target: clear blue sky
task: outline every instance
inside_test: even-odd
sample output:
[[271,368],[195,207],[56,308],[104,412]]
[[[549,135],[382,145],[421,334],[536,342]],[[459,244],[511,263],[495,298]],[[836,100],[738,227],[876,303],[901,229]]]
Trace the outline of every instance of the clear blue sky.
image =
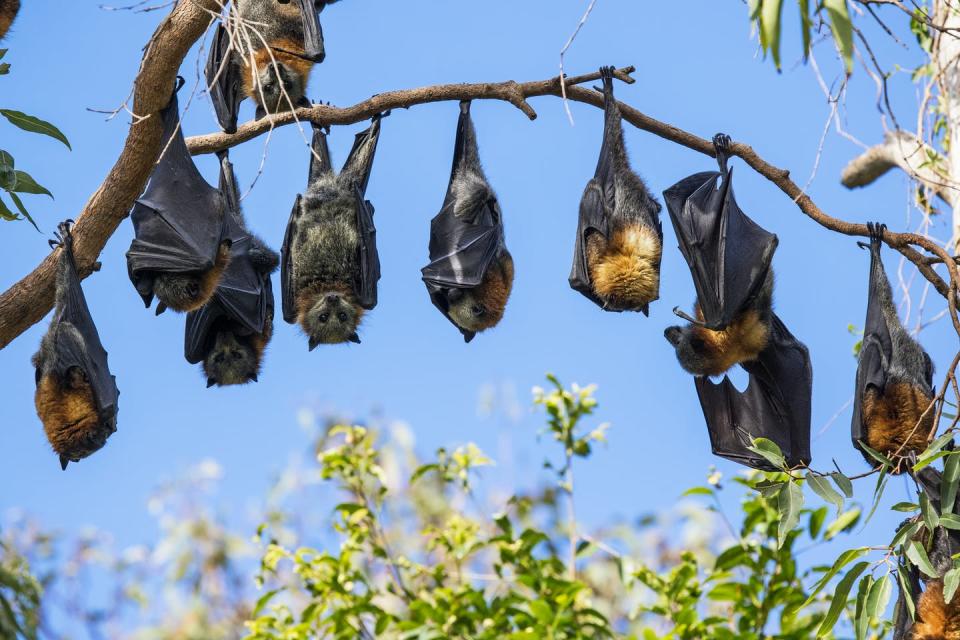
[[[513,296],[502,325],[467,345],[430,303],[418,271],[427,259],[428,226],[445,193],[458,110],[454,102],[397,111],[385,123],[368,195],[375,204],[383,275],[379,305],[362,326],[363,344],[321,348],[310,354],[299,331],[279,321],[259,385],[207,390],[201,372],[182,358],[183,318],[169,313],[158,319],[145,309],[127,277],[124,258],[133,230],[124,222],[102,254],[103,270],[84,282],[87,296],[121,390],[118,431],[100,453],[62,473],[34,412],[32,355],[48,322],[44,320],[0,353],[4,397],[0,452],[0,511],[22,507],[53,527],[70,532],[89,524],[114,532],[121,544],[151,539],[156,534],[144,501],[156,482],[208,457],[224,464],[223,509],[238,511],[304,443],[295,415],[304,406],[362,416],[375,412],[411,423],[422,451],[474,441],[501,462],[501,470],[487,475],[489,483],[528,482],[539,475],[538,417],[528,412],[529,389],[551,370],[565,381],[599,384],[600,420],[611,422],[610,444],[578,471],[579,514],[593,525],[671,506],[686,487],[701,483],[711,463],[732,474],[737,466],[712,457],[691,377],[682,372],[661,332],[676,321],[670,308],[692,304],[694,290],[666,215],[661,297],[649,316],[603,313],[567,286],[579,198],[597,163],[602,119],[600,110],[573,103],[576,126],[570,128],[558,98],[531,100],[540,117],[533,123],[507,103],[479,102],[473,110],[486,169],[500,199],[517,274]],[[828,108],[809,68],[799,65],[794,15],[787,14],[783,75],[760,58],[741,2],[602,0],[566,58],[569,73],[589,72],[604,64],[637,65],[636,85],[617,85],[617,95],[643,111],[705,137],[724,130],[803,182],[810,175]],[[46,241],[58,220],[76,215],[115,161],[128,129],[123,116],[111,122],[87,109],[113,109],[126,99],[145,44],[163,14],[100,10],[97,1],[32,0],[24,9],[8,42],[12,75],[1,78],[2,104],[52,120],[69,136],[74,150],[2,126],[3,146],[57,198],[32,197],[29,205],[45,234],[24,223],[0,225],[3,290],[28,272],[49,252]],[[559,51],[587,4],[580,0],[470,2],[345,0],[322,14],[328,58],[313,74],[309,97],[345,106],[386,90],[449,82],[542,79],[556,75]],[[847,324],[864,322],[868,256],[851,239],[828,232],[807,218],[776,188],[735,159],[737,195],[742,208],[781,239],[776,257],[778,314],[811,351],[814,366],[813,465],[828,468],[832,457],[851,475],[866,468],[849,443],[849,409],[822,435],[821,428],[852,395],[855,367]],[[904,230],[909,212],[906,180],[893,173],[867,191],[849,192],[838,184],[839,169],[859,150],[831,133],[811,193],[824,210],[850,221],[880,220]],[[289,126],[274,133],[264,173],[243,206],[252,227],[278,249],[292,202],[305,185],[308,155],[299,131]],[[657,194],[689,173],[713,168],[713,160],[629,127],[626,134],[634,166]],[[858,68],[849,100],[849,129],[870,143],[882,135],[870,79]],[[483,388],[513,389],[521,408],[519,419],[479,412]],[[924,342],[942,370],[957,347],[944,322],[924,332]],[[244,192],[257,172],[265,137],[232,153]],[[188,135],[216,129],[208,101],[198,98],[185,119]],[[341,162],[359,126],[335,129],[331,141],[336,162]],[[863,539],[883,543],[898,519],[881,513]],[[192,87],[199,69],[195,52],[180,70]],[[198,161],[209,180],[216,183],[215,163],[210,156]],[[899,111],[906,122],[915,121],[910,93]],[[887,42],[877,42],[880,55],[906,56]],[[896,480],[886,500],[903,499],[905,485]],[[820,62],[832,72],[838,67],[823,47]],[[892,273],[898,259],[885,252]]]

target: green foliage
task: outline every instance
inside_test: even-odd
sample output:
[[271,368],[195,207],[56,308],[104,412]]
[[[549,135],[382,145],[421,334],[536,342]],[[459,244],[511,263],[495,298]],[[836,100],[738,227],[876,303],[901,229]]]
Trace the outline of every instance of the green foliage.
[[[854,54],[853,25],[851,21],[847,0],[821,0],[815,3],[812,14],[809,0],[797,0],[803,53],[804,60],[808,58],[812,44],[812,35],[823,25],[832,35],[836,49],[842,60],[847,74],[852,73]],[[760,43],[764,53],[770,55],[777,70],[781,70],[781,59],[780,46],[782,30],[782,8],[783,0],[748,0],[748,18],[758,26]]]
[[[724,509],[731,497],[719,471],[683,495],[708,504],[679,503],[679,520],[646,517],[634,524],[589,532],[574,516],[573,464],[584,464],[585,471],[608,427],[592,423],[597,406],[594,387],[565,387],[551,376],[548,389],[534,389],[534,403],[545,411],[545,432],[559,447],[563,463],[545,463],[549,482],[534,491],[502,495],[480,485],[493,462],[474,444],[438,451],[432,459],[420,460],[402,428],[333,424],[319,430],[311,454],[315,464],[285,470],[269,494],[253,549],[201,501],[220,471],[211,461],[169,486],[150,501],[162,528],[155,546],[111,552],[101,536],[83,536],[72,550],[58,552],[56,539],[29,524],[6,528],[0,582],[0,631],[32,639],[38,625],[42,584],[44,608],[101,638],[121,620],[137,619],[135,638],[166,640],[430,639],[537,639],[612,638],[630,640],[855,638],[861,640],[885,638],[893,589],[911,564],[928,576],[936,575],[928,545],[939,528],[960,529],[960,517],[924,497],[890,507],[909,516],[887,545],[843,547],[846,535],[870,519],[881,503],[893,462],[877,453],[878,468],[863,480],[873,488],[869,507],[854,501],[854,481],[840,472],[788,469],[781,450],[771,441],[757,438],[751,447],[781,471],[741,473],[729,482],[740,497],[736,515]],[[918,458],[916,465],[944,463],[943,495],[957,495],[959,453],[945,452],[941,436]],[[82,599],[95,571],[117,598],[109,609]],[[824,566],[801,563],[801,551],[829,544],[838,551],[835,559]],[[948,598],[960,588],[960,561],[942,576]],[[28,564],[41,578],[30,578]]]
[[[13,157],[8,151],[0,150],[0,188],[6,193],[16,210],[12,210],[2,197],[0,200],[0,219],[8,221],[27,219],[39,232],[39,229],[21,199],[22,194],[46,195],[52,198],[51,192],[41,185],[27,172],[15,169],[15,162]],[[69,148],[70,144],[65,135],[54,125],[37,117],[12,109],[0,108],[0,116],[4,117],[9,123],[22,130],[47,136],[59,141]],[[9,63],[1,63],[0,68],[0,75],[8,75],[10,68]],[[8,50],[0,48],[0,59],[4,58]]]
[[0,541],[0,638],[32,640],[37,638],[40,602],[42,591],[41,586],[31,574],[26,560],[19,554]]

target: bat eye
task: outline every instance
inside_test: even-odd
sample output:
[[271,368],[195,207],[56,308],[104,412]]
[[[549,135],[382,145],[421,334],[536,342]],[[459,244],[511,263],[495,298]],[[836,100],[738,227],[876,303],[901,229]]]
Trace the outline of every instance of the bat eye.
[[214,362],[218,364],[222,363],[224,359],[224,355],[222,354],[217,354],[214,358]]
[[197,283],[193,282],[188,285],[188,294],[192,297],[196,297],[199,293],[199,287]]
[[479,305],[473,305],[471,310],[472,310],[473,315],[479,317],[485,315],[486,310],[483,306]]
[[347,319],[347,314],[343,312],[339,312],[337,317],[340,322],[345,322]]
[[691,339],[691,347],[696,350],[703,350],[705,346],[705,342],[701,339],[696,337]]
[[320,314],[319,319],[321,323],[325,323],[327,322],[329,318],[329,314],[327,313],[324,313]]

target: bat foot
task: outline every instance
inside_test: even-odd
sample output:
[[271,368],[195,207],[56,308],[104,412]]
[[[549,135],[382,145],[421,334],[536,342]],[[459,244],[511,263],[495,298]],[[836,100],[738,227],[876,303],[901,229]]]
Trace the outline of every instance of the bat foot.
[[732,140],[730,136],[722,132],[717,134],[712,138],[712,142],[715,148],[716,149],[722,151],[729,151],[729,148],[732,143]]

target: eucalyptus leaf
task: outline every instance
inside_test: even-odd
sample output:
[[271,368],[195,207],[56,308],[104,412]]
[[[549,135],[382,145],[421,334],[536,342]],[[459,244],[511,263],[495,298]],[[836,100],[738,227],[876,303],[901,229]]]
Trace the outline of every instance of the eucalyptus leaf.
[[54,125],[48,122],[38,118],[16,110],[6,109],[0,109],[0,114],[4,117],[12,124],[23,130],[48,136],[61,142],[70,149],[72,148],[66,136]]

